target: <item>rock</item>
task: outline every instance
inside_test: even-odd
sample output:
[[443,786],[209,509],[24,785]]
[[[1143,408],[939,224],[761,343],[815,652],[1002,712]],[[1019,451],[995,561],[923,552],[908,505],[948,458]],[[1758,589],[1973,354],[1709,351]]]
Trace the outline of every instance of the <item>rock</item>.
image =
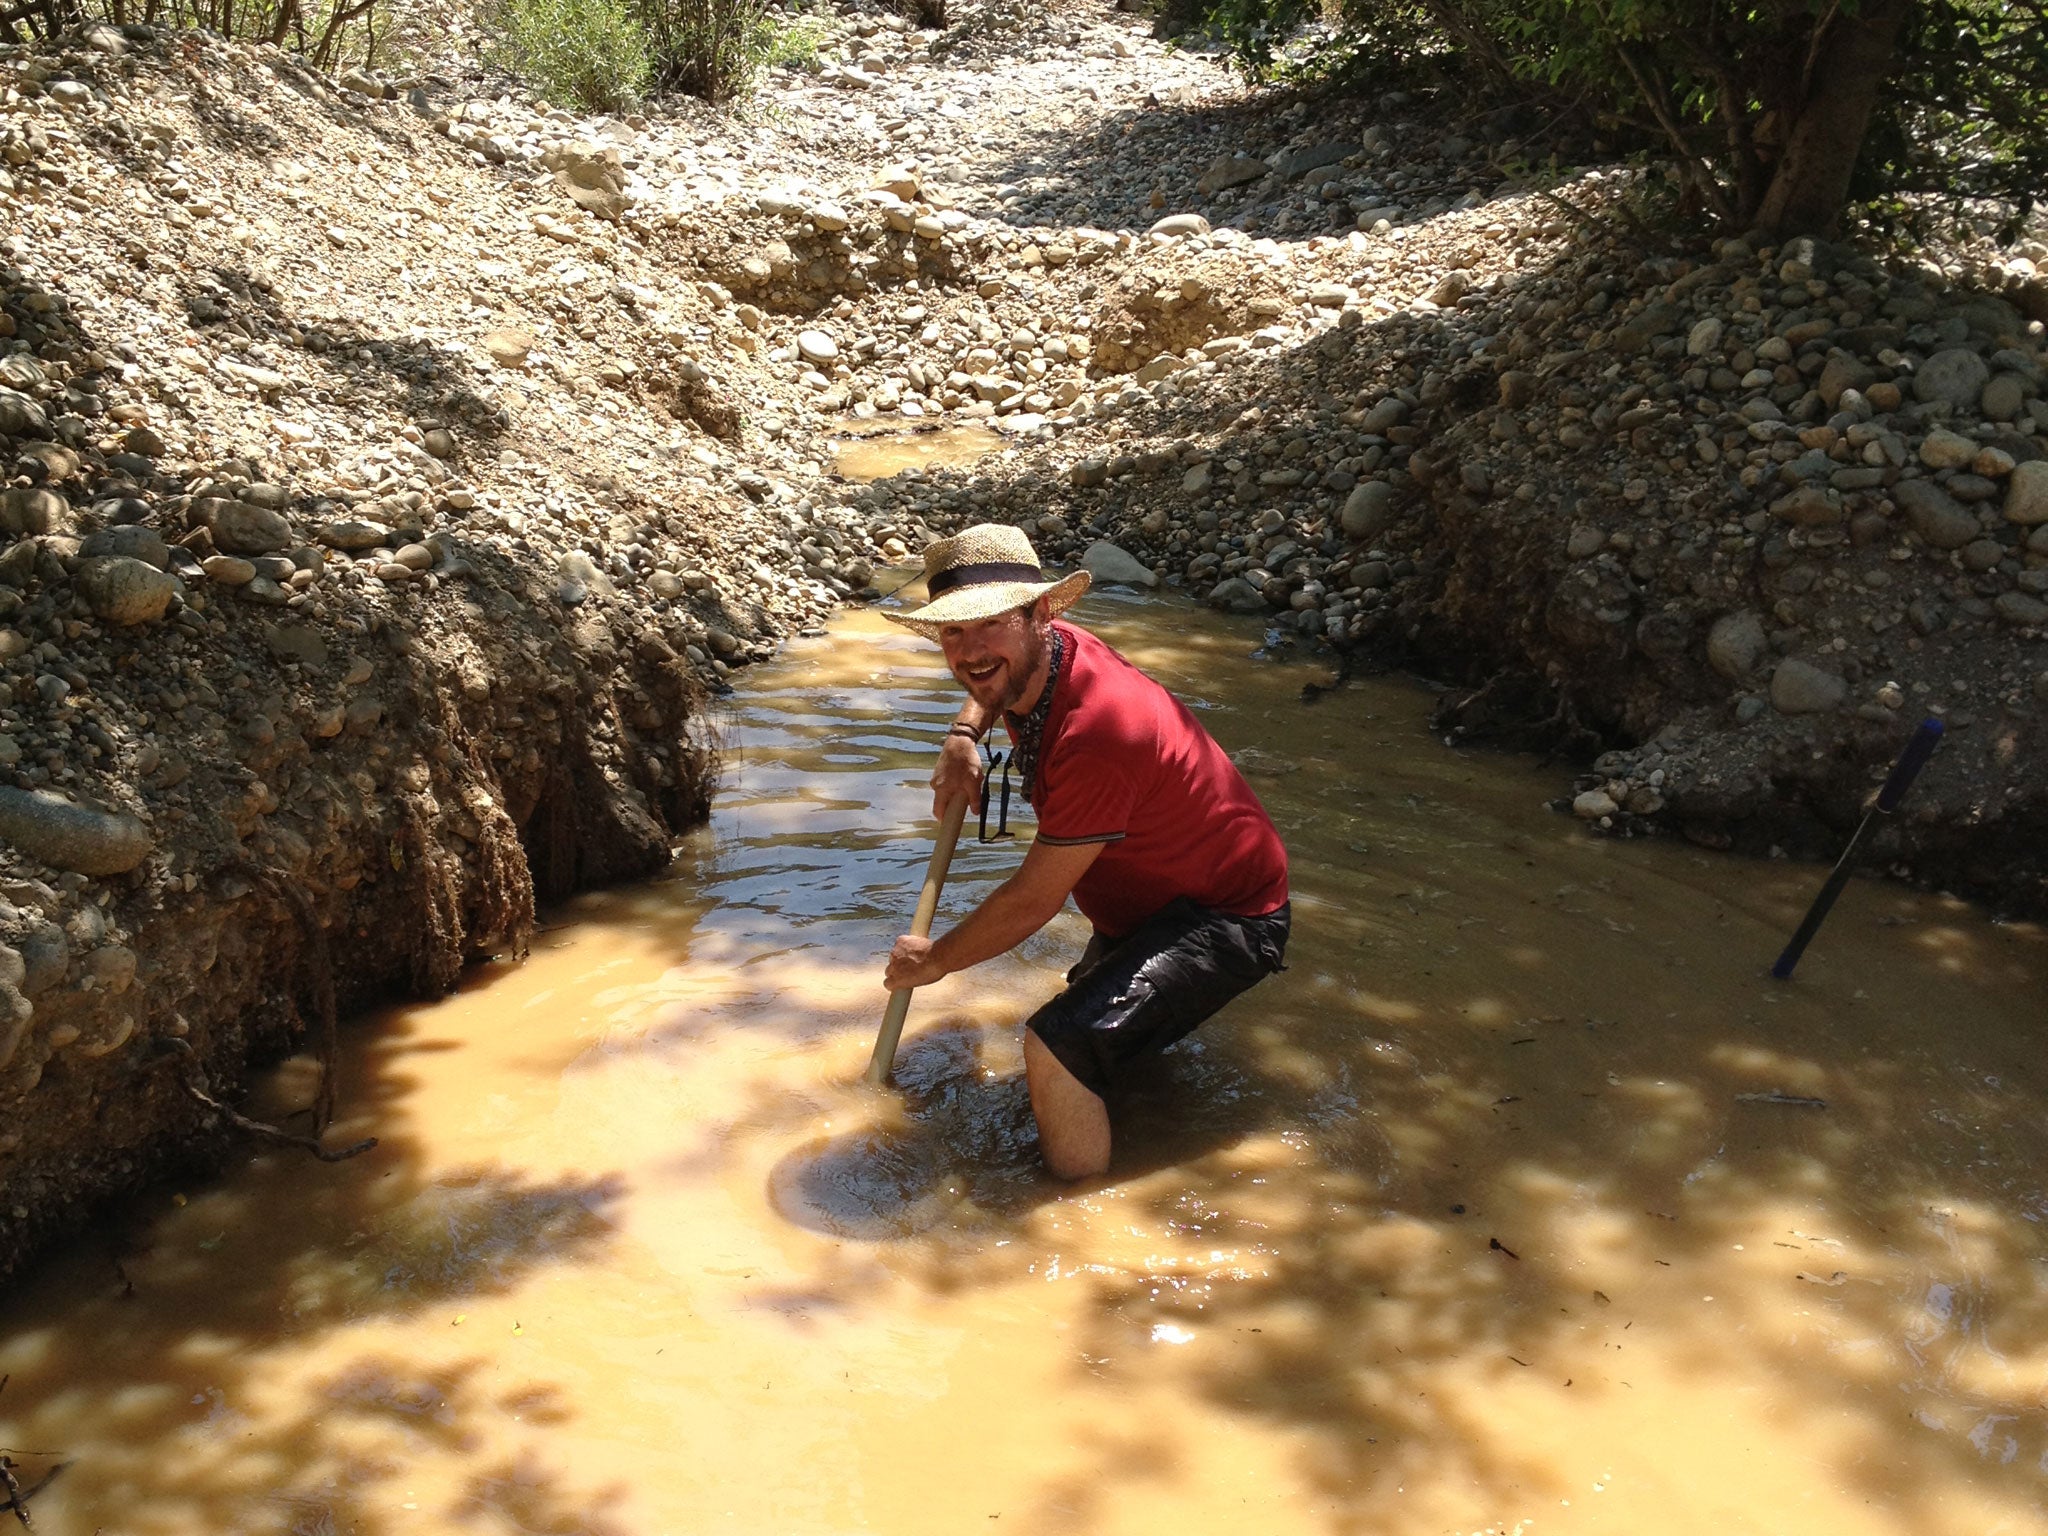
[[1335,165],[1360,152],[1361,145],[1350,142],[1328,142],[1292,152],[1282,158],[1277,169],[1279,175],[1288,180],[1296,180],[1312,171]]
[[1380,436],[1407,420],[1409,409],[1408,403],[1397,396],[1388,395],[1380,399],[1359,422],[1358,431],[1367,436]]
[[1713,670],[1726,679],[1739,682],[1749,674],[1761,660],[1767,650],[1767,638],[1761,618],[1756,613],[1745,610],[1724,615],[1711,626],[1707,641],[1707,659]]
[[1345,537],[1357,543],[1368,543],[1386,530],[1392,520],[1392,486],[1385,481],[1369,480],[1360,483],[1348,495],[1339,516],[1340,526]]
[[1586,559],[1606,546],[1606,535],[1601,529],[1588,525],[1576,525],[1568,533],[1566,547],[1567,557],[1575,560]]
[[210,532],[216,547],[224,552],[247,555],[271,553],[289,547],[294,540],[290,524],[280,512],[247,501],[218,498],[207,498],[195,504],[194,509]]
[[137,524],[125,524],[99,530],[86,539],[79,553],[88,559],[106,556],[124,556],[141,560],[159,570],[167,569],[170,557],[167,543],[155,529]]
[[1912,376],[1912,391],[1915,399],[1922,402],[1943,401],[1959,411],[1973,409],[1978,403],[1983,389],[1990,377],[1989,365],[1973,349],[1953,347],[1934,352]]
[[1211,590],[1206,599],[1209,606],[1235,613],[1265,613],[1269,606],[1261,592],[1241,577],[1231,577],[1220,582]]
[[1923,540],[1935,549],[1948,550],[1959,549],[1977,537],[1979,525],[1976,517],[1932,480],[1916,479],[1902,481],[1892,489],[1892,498],[1905,513],[1910,524]]
[[1211,232],[1209,221],[1201,215],[1192,213],[1182,213],[1163,217],[1150,226],[1148,233],[1174,237],[1203,236]]
[[799,353],[806,361],[819,366],[829,365],[839,357],[839,349],[833,339],[821,331],[805,330],[798,335],[797,342]]
[[2048,460],[2034,460],[2015,466],[2010,475],[2004,509],[2004,518],[2011,523],[2030,527],[2048,524]]
[[1770,509],[1774,516],[1799,526],[1825,526],[1839,523],[1842,515],[1842,505],[1839,495],[1830,488],[1815,484],[1803,484],[1772,502]]
[[176,578],[145,561],[127,556],[106,556],[85,561],[77,573],[76,584],[97,617],[109,623],[124,626],[151,622],[163,617],[180,586]]
[[1994,610],[2004,622],[2020,627],[2038,628],[2048,625],[2048,602],[2030,594],[2017,591],[2000,593],[1993,601]]
[[[47,417],[40,406],[32,399],[12,389],[0,388],[0,435],[18,438],[26,435],[45,436],[49,429]],[[1207,233],[1205,221],[1203,233]]]
[[1080,563],[1099,585],[1120,585],[1151,589],[1159,583],[1157,574],[1115,543],[1100,540],[1091,544],[1084,553]]
[[1773,673],[1770,686],[1770,702],[1781,714],[1825,713],[1838,709],[1848,696],[1848,684],[1842,677],[1796,657],[1787,657],[1779,663]]
[[38,535],[52,532],[68,525],[70,509],[67,499],[58,492],[42,487],[16,487],[8,488],[0,498],[0,530],[16,535]]
[[1614,799],[1603,790],[1595,789],[1582,792],[1575,796],[1572,805],[1573,814],[1581,820],[1598,821],[1616,814],[1620,808]]
[[1440,278],[1428,294],[1429,301],[1440,308],[1448,308],[1457,304],[1470,290],[1470,279],[1462,269],[1453,269]]
[[1233,153],[1215,159],[1197,180],[1196,189],[1202,196],[1211,196],[1218,192],[1263,179],[1270,171],[1265,161],[1240,153]]
[[1091,457],[1077,462],[1070,471],[1070,482],[1078,488],[1091,488],[1103,485],[1109,477],[1109,462],[1101,457]]
[[2015,422],[2023,413],[2028,380],[2022,375],[2011,371],[1995,374],[1986,384],[1980,397],[1979,408],[1986,420],[1997,422]]
[[578,140],[561,146],[550,155],[557,161],[555,181],[577,205],[599,217],[614,222],[619,221],[627,206],[622,156],[619,149]]
[[535,344],[532,335],[521,329],[507,327],[490,330],[481,339],[481,344],[496,366],[506,369],[518,369],[523,367]]
[[133,816],[98,811],[78,806],[45,791],[26,791],[0,784],[0,836],[29,857],[54,868],[92,876],[107,876],[131,871],[152,853],[155,843],[147,828]]
[[1718,317],[1709,316],[1698,321],[1691,329],[1687,336],[1686,351],[1688,356],[1698,358],[1718,353],[1726,324]]
[[1928,433],[1918,452],[1922,463],[1933,469],[1957,468],[1970,464],[1979,450],[1979,446],[1974,440],[1949,430],[1938,428]]
[[576,606],[586,601],[594,593],[609,594],[614,590],[612,582],[598,568],[588,555],[580,551],[572,550],[560,558],[554,596],[565,606]]
[[362,519],[335,519],[322,524],[315,532],[315,538],[324,546],[351,552],[375,548],[386,543],[391,537],[391,531],[385,526]]
[[201,562],[203,573],[212,581],[225,586],[234,587],[243,586],[254,580],[258,574],[256,565],[245,557],[215,553]]
[[1536,375],[1524,370],[1507,370],[1500,375],[1498,398],[1501,405],[1508,410],[1520,410],[1534,400],[1540,382]]

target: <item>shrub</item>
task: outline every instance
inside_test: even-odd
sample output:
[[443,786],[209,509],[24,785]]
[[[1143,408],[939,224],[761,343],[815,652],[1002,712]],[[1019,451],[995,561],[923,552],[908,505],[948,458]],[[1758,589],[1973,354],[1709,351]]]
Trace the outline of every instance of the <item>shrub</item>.
[[573,102],[589,111],[614,112],[633,106],[644,96],[652,71],[648,36],[626,0],[507,0],[503,22],[502,45],[511,66],[554,98]]
[[640,0],[639,12],[651,46],[657,82],[719,104],[746,93],[763,61],[777,30],[768,19],[768,0]]

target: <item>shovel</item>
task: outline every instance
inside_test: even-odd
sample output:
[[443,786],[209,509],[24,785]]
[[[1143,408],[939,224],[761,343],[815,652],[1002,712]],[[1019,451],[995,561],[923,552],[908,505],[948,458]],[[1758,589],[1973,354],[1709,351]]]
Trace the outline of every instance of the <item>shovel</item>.
[[[911,924],[910,934],[919,938],[928,937],[968,803],[968,796],[957,797],[945,814]],[[908,989],[891,994],[866,1075],[866,1081],[879,1086],[887,1081],[912,994]]]

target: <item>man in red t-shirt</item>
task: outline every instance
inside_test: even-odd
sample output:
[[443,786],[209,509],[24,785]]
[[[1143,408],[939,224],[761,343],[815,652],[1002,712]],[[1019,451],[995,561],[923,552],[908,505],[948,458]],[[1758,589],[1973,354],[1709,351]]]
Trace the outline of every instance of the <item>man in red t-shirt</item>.
[[1106,1171],[1112,1142],[1106,1094],[1124,1063],[1179,1040],[1240,992],[1281,967],[1289,926],[1287,856],[1268,815],[1229,759],[1183,705],[1099,639],[1055,618],[1088,588],[1086,572],[1049,581],[1023,533],[1003,525],[977,525],[926,550],[927,606],[891,618],[937,641],[969,698],[948,730],[932,780],[936,813],[980,787],[979,740],[1000,716],[1040,827],[1020,869],[939,940],[902,936],[891,951],[884,982],[892,992],[918,987],[1007,951],[1039,930],[1071,896],[1096,931],[1065,989],[1027,1020],[1024,1039],[1027,1082],[1047,1166],[1070,1179]]

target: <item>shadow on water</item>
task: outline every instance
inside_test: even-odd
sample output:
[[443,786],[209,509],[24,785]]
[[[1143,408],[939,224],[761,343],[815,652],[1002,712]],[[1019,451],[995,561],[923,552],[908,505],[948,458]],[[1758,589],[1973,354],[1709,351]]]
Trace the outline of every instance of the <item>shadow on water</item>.
[[[50,1454],[13,1454],[26,1484],[61,1466],[90,1467],[96,1509],[123,1511],[130,1532],[393,1532],[363,1500],[392,1490],[419,1463],[447,1457],[465,1469],[444,1516],[497,1529],[610,1536],[612,1490],[583,1488],[546,1453],[546,1425],[574,1412],[555,1385],[502,1370],[502,1341],[478,1339],[475,1357],[431,1364],[407,1352],[403,1331],[423,1314],[450,1313],[517,1289],[539,1268],[591,1262],[607,1249],[623,1184],[617,1176],[538,1181],[500,1163],[439,1170],[430,1178],[405,1105],[420,1053],[455,1049],[454,1044],[416,1041],[401,1017],[388,1020],[367,1053],[330,1140],[377,1134],[377,1149],[344,1165],[318,1167],[294,1153],[259,1152],[235,1175],[194,1193],[149,1197],[112,1231],[108,1251],[73,1255],[9,1294],[11,1325],[0,1337],[0,1443]],[[478,1431],[510,1416],[533,1426],[530,1453],[501,1463],[477,1454]],[[40,1531],[90,1530],[69,1521],[62,1475],[32,1505]]]

